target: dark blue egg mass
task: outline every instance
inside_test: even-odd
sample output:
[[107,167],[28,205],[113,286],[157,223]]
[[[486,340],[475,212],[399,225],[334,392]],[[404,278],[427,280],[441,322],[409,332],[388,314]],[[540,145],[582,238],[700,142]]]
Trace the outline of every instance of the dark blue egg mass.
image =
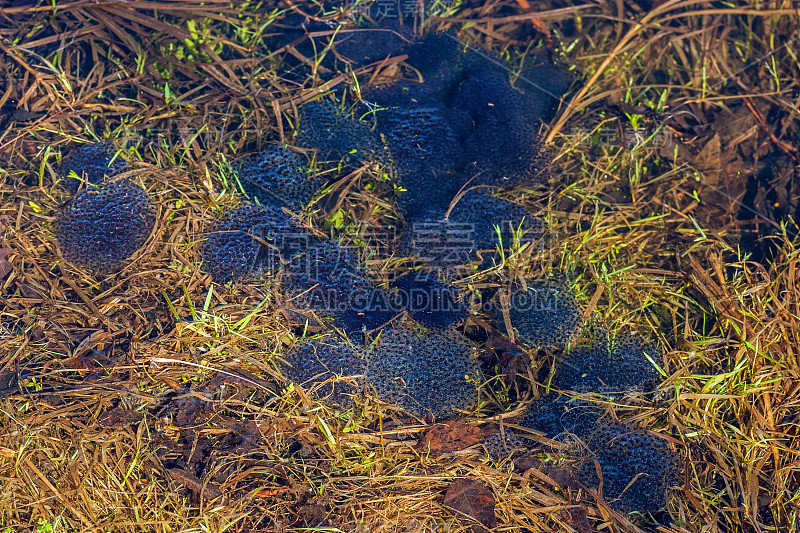
[[554,387],[564,390],[610,394],[632,391],[650,392],[656,389],[660,381],[660,374],[648,358],[659,364],[663,354],[657,344],[632,335],[620,335],[612,339],[602,338],[588,346],[579,346],[572,350],[559,361],[552,383]]
[[440,330],[418,331],[409,326],[397,325],[383,330],[378,339],[367,355],[367,385],[376,391],[382,400],[398,404],[410,413],[419,416],[451,416],[456,414],[454,410],[471,410],[477,403],[476,375],[478,371],[470,343],[453,330]]
[[[332,336],[328,336],[301,342],[294,346],[283,359],[287,364],[283,370],[290,381],[307,389],[313,388],[316,396],[332,403],[345,406],[351,404],[351,395],[361,391],[360,383],[365,369],[365,362],[352,346]],[[356,383],[350,383],[342,378],[353,377]]]
[[[108,178],[126,169],[126,162],[119,158],[112,161],[117,150],[109,143],[102,142],[82,145],[71,150],[62,160],[58,173],[61,180],[60,184],[72,193],[77,192],[82,183],[87,187],[95,187],[100,185]],[[79,179],[71,176],[71,172],[75,173]]]
[[[536,348],[563,348],[579,334],[583,323],[583,310],[572,290],[563,283],[548,280],[528,282],[526,290],[519,286],[511,290],[508,295],[509,318],[517,336],[524,342]],[[502,311],[502,305],[498,304],[495,309],[495,325],[502,331],[506,331],[505,323]]]
[[386,150],[378,135],[366,124],[344,113],[328,102],[314,102],[304,105],[300,110],[300,117],[295,142],[300,147],[317,150],[321,161],[343,161],[348,164],[369,161],[387,161]]
[[126,180],[121,180],[86,190],[74,197],[59,216],[56,225],[56,237],[66,260],[100,274],[109,274],[121,269],[124,261],[142,247],[153,229],[156,219],[154,206],[146,192],[141,187]]
[[247,203],[240,207],[226,212],[220,220],[209,233],[203,247],[202,254],[204,268],[217,283],[252,280],[274,273],[284,260],[305,249],[313,239],[294,219],[275,206],[266,205],[262,206]]
[[297,154],[282,147],[271,147],[260,153],[242,159],[233,166],[245,195],[262,204],[272,204],[278,206],[285,206],[295,211],[302,210],[311,200],[316,192],[324,183],[323,179],[302,169],[306,161]]
[[434,276],[429,274],[412,272],[396,280],[393,286],[395,290],[394,296],[397,302],[397,307],[406,309],[417,322],[429,328],[448,328],[466,319],[469,314],[465,295],[454,286],[439,280]]

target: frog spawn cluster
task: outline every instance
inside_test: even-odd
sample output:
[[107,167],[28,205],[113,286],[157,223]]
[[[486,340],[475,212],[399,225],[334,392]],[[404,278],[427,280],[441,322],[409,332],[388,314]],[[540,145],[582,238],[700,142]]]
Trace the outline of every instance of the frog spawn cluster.
[[334,336],[328,336],[301,342],[294,346],[284,358],[285,363],[284,372],[291,382],[314,392],[317,397],[338,405],[347,405],[353,395],[361,392],[365,365],[364,357],[350,344]]
[[308,204],[324,183],[320,177],[308,170],[302,170],[306,163],[300,155],[280,146],[272,146],[261,152],[241,159],[235,163],[234,170],[239,184],[246,195],[252,200],[262,204],[283,205],[294,211],[300,211]]
[[[575,465],[574,474],[578,481],[591,488],[598,488],[602,482],[604,499],[621,512],[658,512],[666,507],[668,489],[678,483],[679,459],[664,439],[637,428],[609,420],[604,413],[588,400],[573,399],[551,392],[532,404],[519,425],[541,432],[550,439],[575,444],[572,460]],[[625,335],[613,338],[601,333],[592,344],[577,347],[558,360],[552,383],[555,389],[583,393],[608,395],[613,397],[634,391],[652,393],[658,385],[659,375],[648,359],[658,360],[661,354],[657,346],[633,335]]]
[[317,397],[337,405],[349,405],[353,395],[375,392],[383,400],[399,405],[406,412],[419,417],[452,416],[457,411],[468,411],[475,407],[478,396],[476,384],[479,373],[472,344],[452,329],[426,330],[406,321],[384,328],[378,340],[371,346],[358,348],[332,335],[299,343],[286,355],[287,375],[293,383],[313,389]]
[[477,403],[476,379],[478,371],[471,344],[454,330],[418,330],[402,325],[384,329],[380,337],[368,353],[367,382],[381,397],[399,405],[409,412],[418,416],[454,415],[454,410],[471,410]]
[[105,184],[98,188],[93,188],[78,194],[59,216],[56,225],[56,237],[65,259],[93,271],[103,274],[115,272],[123,266],[123,262],[142,247],[152,231],[155,221],[154,206],[147,194],[141,187],[128,181],[124,180]]
[[523,207],[479,191],[470,191],[462,196],[451,209],[442,208],[430,209],[407,225],[400,238],[398,248],[404,255],[417,257],[420,262],[452,275],[464,271],[466,266],[477,262],[483,267],[489,267],[496,258],[495,250],[498,246],[508,250],[517,239],[519,244],[540,248],[546,245],[547,234],[544,223],[532,217]]
[[[208,234],[202,253],[208,271],[215,280],[222,282],[247,280],[274,273],[284,257],[289,257],[306,247],[313,238],[296,220],[283,212],[282,207],[298,210],[307,204],[323,183],[320,178],[302,169],[303,162],[300,156],[282,147],[271,147],[263,152],[240,160],[235,165],[238,182],[245,193],[257,203],[245,203],[241,207],[226,213]],[[129,179],[116,177],[128,166],[120,159],[115,159],[116,151],[108,142],[81,145],[70,151],[63,159],[59,169],[60,184],[74,196],[59,215],[56,225],[56,237],[65,259],[96,274],[108,275],[122,268],[126,260],[142,246],[152,231],[155,221],[155,207],[145,190]]]
[[388,162],[396,175],[398,185],[405,191],[397,197],[397,205],[408,221],[424,216],[428,211],[447,207],[457,192],[465,185],[495,187],[543,183],[549,178],[549,152],[534,125],[551,114],[557,101],[552,95],[564,93],[567,77],[554,75],[524,81],[525,93],[511,85],[507,63],[488,52],[466,47],[450,34],[431,34],[421,38],[408,34],[401,28],[366,28],[344,37],[340,52],[360,62],[378,57],[363,50],[377,51],[389,55],[405,54],[412,69],[391,80],[379,78],[377,83],[360,85],[360,99],[353,114],[324,102],[309,104],[301,108],[297,145],[318,150],[321,158]]
[[[451,328],[466,316],[465,309],[457,306],[448,314],[432,310],[434,305],[457,302],[460,296],[453,292],[429,292],[448,286],[436,277],[401,281],[393,289],[425,288],[429,307],[410,314],[428,330],[408,320],[396,321],[396,307],[352,303],[353,288],[392,302],[392,289],[378,288],[355,259],[331,241],[318,241],[280,208],[298,209],[307,204],[322,184],[312,174],[301,171],[302,159],[281,146],[240,161],[234,166],[244,193],[257,202],[226,213],[208,235],[202,251],[205,268],[217,282],[249,280],[283,270],[282,279],[288,295],[296,304],[321,312],[351,337],[385,326],[370,349],[357,349],[334,336],[300,343],[287,354],[287,375],[298,385],[310,385],[343,375],[362,377],[318,391],[338,403],[365,385],[417,416],[444,416],[475,406],[477,372],[470,343]],[[365,98],[392,108],[377,118],[375,130],[329,103],[312,103],[302,107],[296,144],[317,150],[318,157],[348,163],[374,161],[391,165],[404,192],[396,199],[409,224],[399,246],[416,257],[440,247],[417,236],[418,224],[440,227],[465,223],[473,231],[466,257],[422,260],[442,273],[451,265],[468,263],[477,251],[491,252],[497,244],[497,231],[510,242],[514,230],[523,229],[540,238],[542,229],[522,208],[482,192],[471,192],[448,211],[456,194],[468,183],[493,187],[545,181],[548,154],[531,125],[547,113],[548,103],[512,89],[507,76],[478,55],[466,52],[448,35],[434,35],[406,48],[410,62],[425,78],[425,83],[399,82],[365,91]],[[81,152],[64,160],[85,179],[87,190],[75,198],[59,221],[57,236],[67,259],[98,272],[111,272],[142,245],[155,222],[152,205],[143,189],[126,181],[102,183],[122,167],[110,165],[108,146],[85,151],[86,158],[97,161],[80,167]],[[562,402],[547,397],[522,422],[532,428],[547,426],[546,434],[578,434],[593,449],[591,457],[601,465],[606,496],[616,495],[619,510],[653,510],[664,507],[659,497],[644,503],[640,496],[664,490],[674,470],[674,456],[662,441],[640,431],[601,422],[591,408],[572,420]],[[521,311],[517,306],[495,310],[496,325],[503,331],[508,317],[517,337],[535,347],[565,347],[580,330],[582,310],[568,288],[536,285],[512,289],[508,296],[538,294],[553,305]],[[573,350],[555,377],[562,388],[587,391],[615,381],[602,372],[622,370],[644,383],[647,369],[638,365],[634,346],[622,359],[603,349]],[[99,227],[113,227],[113,236],[100,234],[90,248],[82,245],[93,238],[84,220],[101,220]],[[596,471],[586,461],[578,474],[587,484],[597,486]],[[114,225],[123,209],[136,214],[126,233]],[[119,236],[121,245],[111,247],[109,257],[96,258],[96,250]],[[570,363],[580,370],[585,360],[594,370],[570,375]],[[638,473],[646,481],[624,490]],[[497,212],[507,216],[504,224],[494,224]],[[79,182],[64,180],[68,188]]]
[[516,286],[505,292],[507,299],[504,305],[502,300],[495,307],[495,326],[502,331],[506,331],[505,319],[507,314],[515,334],[528,345],[539,348],[553,348],[564,349],[581,332],[583,310],[571,289],[563,282],[550,280],[530,282],[526,287]]
[[125,168],[125,163],[114,159],[115,151],[107,142],[79,146],[63,158],[59,171],[61,185],[74,196],[59,214],[55,224],[55,235],[64,259],[98,274],[110,274],[122,268],[126,260],[144,245],[155,224],[155,207],[144,189],[132,181],[125,179],[111,179]]
[[[453,207],[451,201],[465,183],[498,187],[546,181],[549,151],[538,141],[532,124],[547,113],[547,102],[513,90],[507,77],[475,54],[465,53],[446,35],[429,36],[422,44],[402,49],[426,80],[424,84],[405,82],[365,91],[364,98],[395,109],[377,122],[392,158],[403,162],[395,165],[400,184],[411,192],[397,202],[409,222],[399,246],[404,251],[443,271],[468,263],[477,251],[489,251],[497,244],[496,231],[509,242],[513,237],[503,230],[526,229],[536,238],[542,238],[539,228],[520,228],[523,218],[529,225],[531,218],[487,194],[471,193]],[[544,431],[551,439],[569,434],[582,442],[587,451],[575,475],[590,488],[600,486],[596,465],[600,467],[606,501],[620,511],[659,511],[665,507],[668,487],[675,484],[679,461],[665,440],[626,425],[608,422],[590,404],[569,404],[553,394],[534,404],[522,424]],[[661,359],[657,347],[634,337],[598,339],[594,345],[574,348],[560,361],[552,385],[558,389],[605,394],[653,390],[660,379],[651,362]],[[512,328],[516,337],[532,347],[565,349],[576,339],[583,325],[583,309],[566,283],[550,281],[512,287],[504,292],[508,304],[494,307],[495,326],[502,331]],[[512,224],[498,228],[481,222],[483,212],[505,212]],[[466,240],[472,248],[454,245],[460,223],[475,233]]]
[[282,263],[282,258],[288,257],[306,248],[312,237],[303,229],[296,220],[283,212],[279,207],[272,205],[245,204],[226,213],[208,234],[203,246],[202,255],[206,269],[214,279],[223,282],[249,280],[276,273]]
[[71,193],[75,194],[80,188],[97,187],[110,177],[123,171],[126,167],[124,160],[115,157],[116,151],[110,143],[101,142],[82,145],[70,151],[63,159],[59,168],[60,184]]

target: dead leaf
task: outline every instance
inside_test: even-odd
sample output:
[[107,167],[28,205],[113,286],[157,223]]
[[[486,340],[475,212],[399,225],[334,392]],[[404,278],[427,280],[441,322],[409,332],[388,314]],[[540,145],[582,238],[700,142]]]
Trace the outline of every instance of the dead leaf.
[[452,483],[445,496],[443,502],[446,507],[460,515],[474,519],[483,527],[473,528],[473,531],[485,531],[493,529],[497,524],[494,511],[496,502],[493,493],[485,486],[473,480],[467,479],[459,479]]
[[13,268],[7,258],[14,251],[10,248],[0,248],[0,281],[4,280],[13,270]]
[[175,391],[180,390],[184,387],[174,379],[166,376],[159,376],[159,379],[173,390]]
[[134,410],[117,407],[110,410],[105,413],[100,417],[99,422],[102,426],[109,428],[119,428],[141,422],[144,417],[144,413]]
[[429,451],[436,454],[462,450],[479,443],[485,439],[485,432],[479,427],[467,424],[462,419],[435,425],[428,430],[422,438],[420,444],[423,451]]
[[218,487],[214,484],[210,483],[203,485],[202,481],[197,477],[189,473],[182,469],[176,468],[167,469],[174,480],[192,490],[193,492],[198,493],[205,499],[212,500],[220,497],[222,494]]
[[722,167],[722,160],[721,143],[719,134],[715,134],[713,138],[705,144],[703,148],[696,156],[694,162],[694,166],[703,173],[705,180],[705,184],[716,187],[719,183]]
[[95,370],[103,367],[108,363],[108,359],[103,352],[99,352],[94,350],[85,351],[81,354],[70,358],[65,361],[65,365],[76,370]]
[[324,506],[316,504],[309,504],[301,506],[298,510],[298,514],[302,519],[305,525],[310,528],[314,528],[323,527],[326,523],[328,512]]
[[0,398],[16,393],[18,390],[17,373],[13,370],[7,370],[9,371],[0,372]]
[[291,492],[290,487],[279,487],[274,489],[261,489],[255,492],[252,496],[254,498],[271,498],[287,493]]
[[592,527],[588,519],[587,514],[585,509],[580,507],[575,507],[566,513],[571,523],[579,533],[600,533],[596,528]]
[[34,300],[33,305],[41,303],[42,295],[36,288],[31,285],[24,283],[17,282],[16,285],[23,297],[29,300]]

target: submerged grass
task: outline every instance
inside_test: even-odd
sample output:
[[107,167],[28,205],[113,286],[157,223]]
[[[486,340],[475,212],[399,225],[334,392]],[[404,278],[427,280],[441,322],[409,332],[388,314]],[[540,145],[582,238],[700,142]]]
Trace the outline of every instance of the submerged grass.
[[[292,2],[276,5],[182,0],[151,5],[72,2],[2,8],[0,38],[6,82],[0,98],[0,225],[3,237],[0,255],[0,525],[16,531],[467,531],[473,524],[446,510],[441,493],[459,476],[479,480],[494,493],[499,528],[510,531],[642,531],[649,519],[620,516],[582,489],[567,487],[541,465],[519,470],[511,461],[489,463],[477,447],[437,456],[418,445],[428,427],[368,398],[348,412],[323,406],[280,376],[280,358],[299,336],[318,333],[314,320],[283,304],[272,282],[220,287],[203,274],[198,252],[203,232],[239,200],[224,173],[227,162],[272,140],[289,140],[299,104],[351,80],[347,73],[322,83],[313,74],[332,29],[312,29],[319,56],[303,56],[301,42],[275,43],[277,29],[292,26],[292,13],[312,13],[317,22],[344,19],[348,11]],[[761,160],[794,158],[797,68],[797,12],[780,4],[742,7],[678,0],[666,2],[571,3],[558,7],[534,1],[529,13],[507,0],[445,10],[421,24],[458,31],[461,38],[513,54],[536,41],[575,68],[580,79],[546,132],[558,150],[559,173],[547,190],[516,191],[515,197],[554,227],[554,251],[545,258],[516,250],[503,268],[508,276],[540,269],[566,269],[589,305],[585,317],[596,326],[658,338],[666,349],[658,365],[665,378],[655,399],[635,394],[605,402],[612,415],[668,436],[686,463],[660,532],[796,531],[800,482],[798,249],[795,219],[746,199]],[[116,276],[99,280],[62,261],[51,227],[66,198],[52,183],[59,158],[73,142],[113,138],[158,207],[156,229],[132,263]],[[351,240],[368,243],[368,223],[392,224],[392,205],[376,196],[385,182],[380,169],[363,168],[333,185],[328,201],[318,202],[304,220],[325,233],[351,225]],[[531,370],[490,393],[470,424],[505,426],[540,389]],[[769,260],[739,242],[744,233],[777,226]],[[547,370],[551,356],[533,353],[533,368]],[[364,253],[378,271],[394,259]],[[478,288],[490,278],[477,273],[468,282]],[[742,131],[727,133],[726,123],[735,119]],[[756,212],[741,217],[743,203]]]

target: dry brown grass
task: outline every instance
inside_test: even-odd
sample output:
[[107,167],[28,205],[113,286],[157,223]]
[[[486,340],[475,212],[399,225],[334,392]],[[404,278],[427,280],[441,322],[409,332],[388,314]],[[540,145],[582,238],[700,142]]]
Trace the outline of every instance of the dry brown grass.
[[[270,283],[220,288],[199,270],[198,246],[204,231],[238,199],[223,191],[225,160],[291,133],[277,127],[278,113],[293,122],[298,104],[313,97],[320,82],[310,74],[290,82],[276,73],[263,46],[265,16],[295,4],[261,7],[259,19],[227,2],[191,1],[94,4],[76,0],[51,6],[2,8],[0,35],[4,84],[0,104],[24,109],[0,131],[0,226],[12,269],[0,286],[0,525],[12,531],[298,531],[321,516],[331,531],[466,531],[473,525],[442,507],[443,492],[458,476],[478,479],[495,493],[498,530],[543,532],[642,531],[585,492],[559,486],[544,468],[514,469],[511,462],[489,463],[477,447],[438,456],[417,446],[426,426],[368,398],[352,411],[337,411],[312,401],[305,390],[286,388],[276,362],[295,339],[279,294]],[[615,403],[613,415],[667,436],[686,462],[664,532],[796,531],[800,485],[798,410],[800,323],[797,244],[789,234],[779,239],[774,260],[759,263],[741,256],[735,244],[745,228],[735,213],[746,192],[735,172],[718,172],[723,161],[748,173],[751,160],[795,153],[797,100],[796,11],[777,1],[763,9],[671,0],[647,10],[644,3],[532,3],[537,15],[521,13],[516,2],[491,2],[427,24],[459,30],[462,38],[498,48],[522,47],[542,37],[585,77],[547,130],[558,150],[561,173],[550,189],[517,193],[534,213],[547,217],[558,232],[551,263],[571,268],[597,322],[658,337],[666,349],[661,394],[654,400],[633,395]],[[128,139],[136,174],[158,205],[158,226],[134,261],[113,278],[97,279],[61,260],[50,227],[65,198],[53,182],[57,153],[70,142],[95,136]],[[343,209],[349,222],[391,222],[390,207],[361,187],[370,176],[367,169],[336,184],[337,200],[306,219],[325,232],[325,214]],[[631,119],[677,144],[585,143],[586,132],[631,129]],[[741,109],[753,126],[722,149],[734,154],[728,161],[707,149],[716,132]],[[525,406],[493,403],[470,420],[477,425],[510,422]],[[175,466],[181,457],[194,457],[207,465],[200,481]],[[523,399],[539,391],[520,377]],[[287,45],[273,54],[297,53]],[[339,75],[325,89],[347,81]]]

